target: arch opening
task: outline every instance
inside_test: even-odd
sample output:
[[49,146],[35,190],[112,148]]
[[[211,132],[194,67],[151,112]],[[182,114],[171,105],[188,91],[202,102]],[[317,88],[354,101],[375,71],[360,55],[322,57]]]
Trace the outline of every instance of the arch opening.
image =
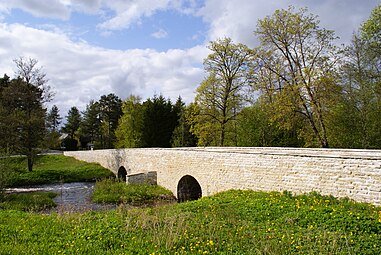
[[118,179],[122,179],[125,183],[127,178],[127,173],[126,169],[122,166],[121,166],[118,171],[117,176]]
[[177,194],[178,202],[182,202],[196,200],[202,197],[202,192],[201,187],[197,180],[193,177],[189,175],[184,175],[180,180],[177,187]]

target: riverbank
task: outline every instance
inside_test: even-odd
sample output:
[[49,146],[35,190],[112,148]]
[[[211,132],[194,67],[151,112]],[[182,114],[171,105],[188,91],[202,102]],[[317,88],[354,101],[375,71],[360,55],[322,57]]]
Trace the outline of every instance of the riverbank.
[[100,210],[113,208],[117,205],[102,205],[91,202],[91,195],[94,189],[95,181],[114,177],[112,172],[98,164],[92,164],[61,155],[47,154],[49,155],[40,155],[36,158],[33,171],[29,172],[27,169],[27,161],[26,157],[20,156],[5,157],[1,158],[1,169],[2,187],[6,189],[2,196],[0,191],[0,209],[12,209],[37,212],[81,212],[89,210]]
[[5,173],[3,177],[5,181],[4,187],[11,188],[27,186],[48,184],[55,183],[86,182],[94,182],[99,179],[110,178],[114,177],[114,174],[109,170],[95,163],[89,163],[77,160],[71,157],[67,157],[63,155],[38,155],[35,160],[33,171],[29,172],[27,169],[27,161],[26,157],[18,156],[20,157],[14,157],[2,158],[1,161]]
[[[73,183],[65,183],[49,184],[15,188],[7,189],[5,193],[15,196],[25,196],[29,194],[32,198],[34,194],[48,193],[52,193],[56,195],[50,197],[52,201],[46,201],[46,205],[41,203],[37,206],[30,205],[20,206],[20,209],[26,211],[31,210],[35,212],[48,213],[70,213],[91,211],[95,211],[115,209],[118,203],[96,203],[92,201],[92,196],[95,186],[95,182],[75,182]],[[0,202],[0,208],[2,207]]]
[[128,209],[120,207],[110,211],[45,215],[15,211],[0,211],[0,250],[0,254],[381,254],[381,209],[368,204],[354,203],[345,199],[339,200],[330,196],[322,196],[316,193],[294,196],[289,193],[243,191],[233,190],[208,197],[204,197],[196,201],[151,208]]

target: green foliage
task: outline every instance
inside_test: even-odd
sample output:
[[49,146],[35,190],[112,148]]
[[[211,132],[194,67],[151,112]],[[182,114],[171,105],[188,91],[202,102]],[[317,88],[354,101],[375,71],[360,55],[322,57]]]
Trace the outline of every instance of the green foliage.
[[46,130],[45,121],[46,110],[43,104],[50,99],[51,95],[46,84],[45,74],[37,65],[38,61],[34,59],[27,59],[19,58],[14,61],[17,67],[16,74],[16,78],[11,80],[5,74],[0,83],[0,149],[4,149],[9,153],[25,154],[28,158],[28,169],[32,172],[34,158],[43,142]]
[[79,138],[82,149],[88,149],[89,144],[91,144],[96,148],[100,148],[104,149],[109,148],[114,148],[116,139],[115,133],[120,118],[122,114],[122,102],[120,98],[114,94],[111,93],[107,95],[102,95],[98,101],[91,100],[82,114],[83,115],[78,129]]
[[87,148],[89,143],[93,144],[96,147],[102,148],[100,141],[101,132],[100,127],[101,129],[101,123],[100,114],[99,103],[92,100],[91,100],[89,104],[86,106],[86,110],[83,112],[83,116],[82,121],[80,125],[80,131],[79,129],[81,146],[83,148]]
[[363,24],[359,35],[354,35],[352,39],[351,44],[346,47],[345,52],[346,57],[341,67],[341,76],[340,82],[343,90],[339,103],[332,107],[334,115],[331,120],[330,135],[336,147],[355,148],[381,148],[381,121],[379,117],[381,113],[381,85],[380,56],[379,47],[375,47],[377,35],[380,44],[380,31],[375,31],[379,25],[376,20],[381,20],[380,14],[381,6],[378,6],[372,13],[371,17]]
[[101,124],[102,122],[101,130],[102,148],[114,148],[115,136],[115,131],[117,127],[119,119],[122,114],[122,100],[117,96],[111,93],[111,94],[101,96],[101,97],[98,103],[99,105]]
[[253,147],[272,146],[284,146],[299,147],[303,146],[303,140],[299,139],[295,128],[293,129],[283,129],[279,128],[276,124],[271,121],[269,115],[261,105],[262,104],[257,103],[250,107],[247,107],[242,110],[237,117],[237,146],[249,146]]
[[116,132],[117,140],[117,147],[171,147],[171,138],[174,130],[178,123],[178,112],[175,106],[171,102],[160,95],[159,95],[140,103],[140,97],[130,96],[123,105],[123,114]]
[[178,113],[178,124],[174,130],[171,139],[171,146],[174,147],[193,147],[197,145],[197,140],[196,136],[192,133],[191,132],[191,125],[187,117],[189,114],[190,107],[186,107],[184,103],[181,100],[181,98],[179,98],[175,106],[178,110],[176,110]]
[[173,198],[173,194],[168,190],[160,186],[147,184],[127,184],[116,180],[107,180],[98,181],[95,186],[95,189],[92,196],[93,201],[99,203],[117,203],[132,204],[137,205],[142,204],[151,203],[161,198]]
[[293,127],[302,118],[304,126],[301,134],[306,141],[312,137],[317,141],[311,141],[310,145],[318,144],[322,147],[329,147],[326,125],[326,120],[330,107],[335,104],[336,95],[340,95],[341,90],[337,83],[336,64],[340,57],[340,50],[332,43],[336,38],[333,31],[327,30],[319,27],[319,22],[316,17],[308,13],[306,9],[295,11],[293,6],[286,10],[277,10],[271,15],[258,22],[256,34],[262,44],[254,50],[256,59],[252,78],[256,89],[260,90],[262,99],[268,106],[272,121],[279,124],[284,130]]
[[31,214],[14,211],[0,211],[0,250],[12,254],[183,254],[379,254],[381,250],[381,209],[368,204],[354,203],[346,199],[339,199],[314,193],[294,196],[288,192],[283,193],[273,192],[269,193],[249,191],[232,190],[195,201],[154,208],[126,210],[122,208],[107,212],[90,212],[83,214],[45,215]]
[[11,172],[7,164],[6,163],[6,154],[4,153],[0,150],[0,201],[3,195],[3,192],[5,188],[8,185],[10,172]]
[[16,210],[32,212],[36,212],[51,208],[56,206],[55,201],[54,203],[53,198],[57,196],[57,194],[52,192],[33,192],[29,193],[25,193],[9,194],[4,195],[2,199],[0,199],[0,210]]
[[116,142],[116,148],[128,148],[143,147],[143,114],[144,116],[142,104],[140,102],[142,98],[131,95],[122,105],[122,111],[123,113],[121,117],[117,128],[115,133],[117,141]]
[[7,167],[10,169],[10,174],[8,184],[7,186],[12,187],[25,186],[43,184],[62,182],[95,181],[94,180],[113,176],[113,173],[97,164],[83,162],[70,157],[66,157],[62,155],[45,155],[36,157],[34,172],[28,172],[23,165],[25,164],[26,158],[24,157],[9,157],[5,159]]
[[69,136],[68,136],[62,140],[61,143],[61,147],[63,150],[70,151],[76,151],[78,148],[78,140]]
[[221,146],[232,145],[236,145],[235,136],[228,135],[235,132],[233,123],[245,100],[246,94],[245,88],[248,87],[248,64],[251,60],[251,53],[248,47],[242,44],[234,44],[230,38],[224,38],[211,42],[208,47],[212,52],[204,61],[204,69],[208,72],[208,76],[200,85],[197,89],[197,93],[195,101],[199,108],[199,112],[196,116],[197,127],[193,128],[195,134],[200,142],[209,140],[204,135],[211,137],[209,134],[216,132],[219,136],[217,141],[210,142]]
[[186,114],[187,121],[190,125],[190,129],[191,133],[195,135],[197,139],[197,146],[218,146],[219,136],[218,129],[217,125],[218,123],[212,119],[209,118],[205,115],[201,114],[201,108],[199,104],[195,103],[191,103],[188,107]]
[[166,100],[161,94],[159,97],[155,96],[151,99],[146,100],[143,104],[143,109],[144,113],[143,118],[143,130],[142,134],[143,142],[143,147],[169,147],[172,145],[170,143],[173,132],[178,123],[178,116],[170,100]]
[[68,114],[66,117],[66,122],[64,126],[62,128],[62,132],[68,134],[71,139],[75,139],[77,132],[80,126],[82,119],[81,115],[77,107],[74,106],[69,109]]
[[380,49],[381,41],[381,4],[380,4],[373,9],[370,16],[368,20],[363,23],[360,29],[362,37],[366,40],[370,42],[372,49],[379,53],[380,55],[381,51]]
[[58,131],[58,128],[61,123],[62,116],[61,118],[60,116],[58,107],[55,105],[53,105],[46,117],[46,125],[48,129],[50,132],[54,132]]

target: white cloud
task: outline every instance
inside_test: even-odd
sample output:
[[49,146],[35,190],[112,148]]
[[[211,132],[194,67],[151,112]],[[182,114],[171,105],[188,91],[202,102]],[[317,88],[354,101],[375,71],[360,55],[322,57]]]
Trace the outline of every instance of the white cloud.
[[68,19],[70,15],[70,10],[67,5],[64,1],[56,0],[45,1],[35,0],[8,0],[0,4],[0,11],[5,12],[9,12],[11,9],[16,8],[22,9],[23,11],[28,12],[37,17],[46,17],[64,19]]
[[177,3],[177,1],[165,0],[158,0],[154,1],[146,0],[115,0],[113,1],[105,1],[104,4],[105,6],[115,13],[115,15],[99,25],[99,27],[103,29],[114,30],[118,30],[126,28],[129,28],[132,24],[140,22],[142,17],[148,17],[154,14],[156,11],[171,8],[173,3]]
[[[17,24],[0,24],[0,71],[12,76],[14,67],[13,59],[22,56],[36,58],[43,65],[52,87],[57,93],[52,104],[57,104],[61,110],[61,115],[66,115],[68,109],[74,105],[83,110],[90,99],[98,100],[101,95],[114,93],[124,99],[131,93],[146,98],[161,93],[166,97],[171,97],[174,101],[179,94],[188,102],[193,100],[195,90],[204,76],[202,62],[209,52],[203,44],[189,49],[173,49],[163,52],[150,49],[111,50],[93,46],[84,42],[70,40],[70,32],[55,26],[41,27],[46,31]],[[236,42],[241,42],[253,47],[257,43],[253,32],[259,19],[271,14],[277,9],[294,5],[298,8],[306,5],[313,14],[319,15],[322,27],[335,30],[347,43],[355,29],[369,16],[370,12],[378,3],[374,0],[324,0],[320,1],[306,0],[289,0],[279,1],[257,0],[206,0],[201,8],[198,0],[160,0],[156,1],[142,0],[52,0],[48,1],[32,0],[11,0],[9,1],[0,1],[0,14],[6,15],[12,8],[19,8],[39,17],[51,17],[66,20],[72,12],[84,12],[102,16],[105,21],[98,26],[103,27],[102,33],[109,34],[114,30],[126,28],[141,21],[143,17],[149,17],[162,10],[174,10],[187,15],[196,15],[202,18],[209,27],[207,41],[226,36],[230,37]],[[159,30],[151,35],[162,39],[167,35],[165,30]]]
[[163,29],[159,29],[159,30],[151,34],[151,36],[157,39],[162,39],[167,37],[168,36],[168,32],[167,31]]
[[87,103],[92,99],[98,100],[101,95],[114,93],[123,99],[130,94],[140,95],[144,98],[152,97],[155,93],[170,97],[175,100],[179,94],[188,102],[192,101],[194,97],[194,92],[203,77],[203,70],[200,64],[207,53],[204,46],[181,50],[170,50],[166,52],[160,52],[150,49],[135,49],[123,51],[119,50],[111,50],[92,46],[82,42],[73,42],[65,34],[39,30],[18,24],[9,25],[0,23],[0,70],[13,77],[14,64],[12,60],[20,56],[31,57],[37,59],[49,78],[49,84],[56,93],[54,100],[51,104],[56,104],[61,110],[61,115],[65,116],[70,106],[76,106],[83,111]]
[[312,14],[318,15],[322,27],[334,30],[338,36],[342,37],[341,42],[348,43],[354,31],[358,29],[360,24],[368,17],[371,11],[378,3],[374,0],[324,0],[320,1],[310,0],[287,0],[279,1],[257,0],[241,0],[237,1],[225,0],[205,0],[205,6],[199,10],[198,15],[202,17],[205,22],[209,24],[209,40],[229,36],[236,42],[244,43],[252,47],[258,43],[253,33],[255,31],[258,20],[272,14],[276,9],[287,8],[292,4],[297,8],[307,7]]

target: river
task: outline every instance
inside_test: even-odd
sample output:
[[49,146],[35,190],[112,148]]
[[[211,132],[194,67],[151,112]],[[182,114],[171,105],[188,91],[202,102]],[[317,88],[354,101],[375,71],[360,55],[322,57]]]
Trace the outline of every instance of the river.
[[116,205],[110,204],[99,204],[91,202],[91,195],[94,189],[95,183],[87,182],[75,182],[73,183],[51,184],[34,186],[32,187],[26,187],[9,189],[8,192],[34,192],[38,191],[43,192],[54,192],[58,194],[54,199],[54,200],[57,205],[55,208],[50,209],[45,212],[49,213],[54,212],[60,213],[69,212],[81,212],[93,210],[107,210],[111,209],[116,208]]

